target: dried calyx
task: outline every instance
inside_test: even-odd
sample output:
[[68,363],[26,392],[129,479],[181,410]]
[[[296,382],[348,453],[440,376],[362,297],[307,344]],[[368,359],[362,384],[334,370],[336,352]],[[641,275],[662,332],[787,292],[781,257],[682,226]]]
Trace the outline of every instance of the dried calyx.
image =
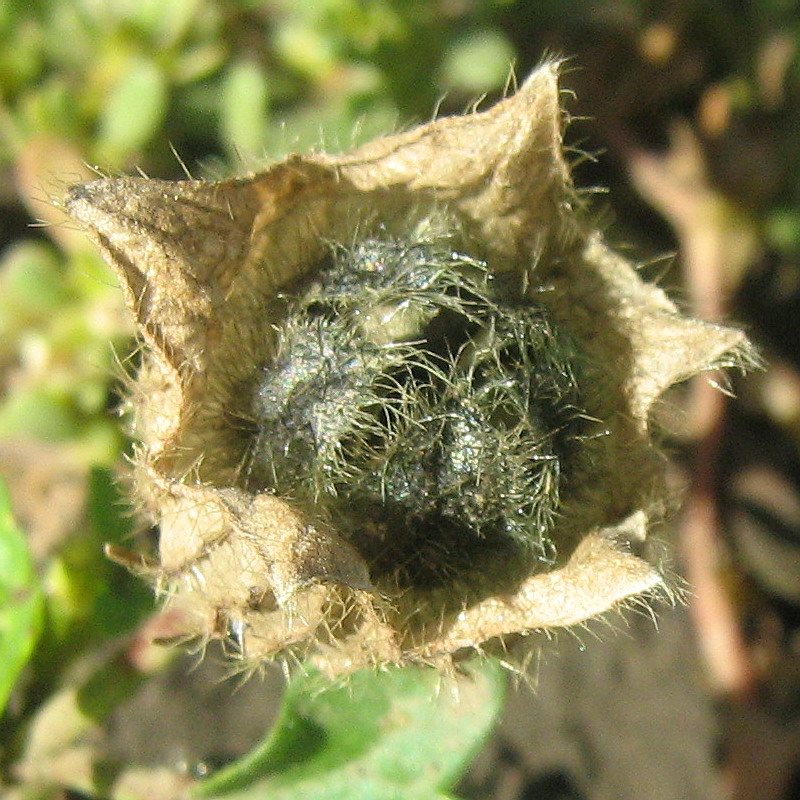
[[138,496],[146,513],[161,529],[155,584],[191,618],[190,635],[222,638],[248,666],[282,653],[312,657],[332,675],[367,664],[421,661],[447,666],[455,655],[537,629],[573,624],[663,587],[662,575],[643,556],[648,525],[663,505],[662,462],[648,432],[649,409],[667,387],[706,368],[747,364],[750,350],[741,332],[682,317],[661,290],[646,284],[584,224],[562,155],[556,66],[547,64],[534,73],[518,93],[485,112],[439,121],[373,142],[350,154],[295,156],[252,178],[220,182],[108,179],[72,189],[67,205],[118,273],[147,351],[135,385]]

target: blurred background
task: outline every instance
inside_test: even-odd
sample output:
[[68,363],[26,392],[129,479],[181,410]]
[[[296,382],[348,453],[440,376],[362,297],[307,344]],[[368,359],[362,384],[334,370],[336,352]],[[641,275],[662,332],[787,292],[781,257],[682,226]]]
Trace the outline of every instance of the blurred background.
[[[800,798],[800,4],[791,0],[600,0],[73,0],[0,0],[0,466],[20,531],[0,549],[0,694],[0,781],[21,797],[82,797],[74,788],[40,789],[31,763],[46,729],[41,711],[74,685],[92,697],[87,719],[103,723],[102,748],[116,758],[144,764],[182,763],[201,772],[249,749],[276,711],[282,678],[271,673],[233,693],[213,659],[187,676],[187,659],[149,644],[154,635],[169,637],[171,621],[155,612],[148,587],[102,555],[104,542],[129,547],[135,526],[125,506],[124,376],[136,361],[131,328],[116,281],[57,205],[67,185],[101,175],[142,172],[153,177],[215,179],[256,170],[292,151],[337,150],[443,115],[490,105],[546,57],[562,57],[566,142],[577,186],[597,190],[588,209],[608,238],[691,314],[744,326],[760,350],[765,368],[709,392],[709,378],[673,390],[657,411],[676,495],[675,514],[659,533],[671,569],[690,584],[688,605],[656,608],[657,621],[630,615],[543,643],[528,685],[515,689],[498,729],[458,788],[462,797],[531,800],[618,798]],[[155,716],[163,721],[156,736],[147,724]]]

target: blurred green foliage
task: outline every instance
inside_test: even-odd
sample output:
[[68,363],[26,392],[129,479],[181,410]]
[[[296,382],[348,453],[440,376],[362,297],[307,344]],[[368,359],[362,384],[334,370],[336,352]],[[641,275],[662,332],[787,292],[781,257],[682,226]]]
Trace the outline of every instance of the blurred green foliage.
[[[89,164],[104,172],[142,171],[161,177],[181,177],[183,160],[198,175],[216,177],[251,169],[291,151],[320,147],[338,150],[442,112],[462,110],[484,95],[493,100],[504,92],[514,67],[520,77],[547,54],[574,56],[566,71],[606,138],[588,144],[614,147],[616,133],[660,144],[674,118],[689,118],[698,128],[706,90],[721,87],[729,101],[732,136],[706,143],[722,190],[746,209],[791,276],[800,275],[800,172],[790,168],[800,155],[799,4],[785,0],[730,5],[716,0],[672,4],[650,0],[607,0],[596,5],[569,0],[125,0],[1,0],[0,9],[0,463],[21,508],[32,491],[22,453],[31,439],[46,449],[34,466],[52,461],[56,486],[65,474],[80,491],[79,511],[68,515],[55,502],[44,524],[33,514],[13,524],[6,496],[0,493],[0,705],[9,704],[0,724],[0,787],[19,784],[24,797],[53,797],[64,784],[91,794],[114,794],[113,784],[80,783],[21,768],[66,751],[145,679],[149,671],[131,656],[141,624],[154,612],[147,586],[102,555],[105,542],[123,546],[140,532],[115,485],[121,457],[128,446],[117,417],[126,415],[118,381],[136,360],[131,326],[113,277],[91,248],[60,217],[57,199],[66,184],[91,177]],[[413,731],[401,748],[431,764],[430,797],[453,778],[490,726],[500,695],[491,676],[485,713],[465,728],[446,766],[424,716],[415,716],[432,687],[396,674],[356,677],[352,690],[372,699],[357,714],[342,718],[377,740],[379,708],[399,702]],[[278,730],[228,777],[262,781],[281,748],[297,747],[296,761],[311,757],[290,735],[291,726],[310,724],[348,704],[338,689],[315,705],[316,683],[300,680],[291,692]],[[764,86],[765,52],[787,60],[773,95]],[[54,717],[65,720],[58,744],[43,752],[41,733]],[[612,184],[617,177],[588,165],[588,180]],[[735,169],[750,163],[740,153],[758,152],[749,174]],[[338,734],[331,728],[320,754],[336,744]],[[354,782],[359,763],[350,774],[342,764],[339,779]],[[445,715],[441,722],[455,729],[463,723]],[[40,510],[48,511],[48,494],[41,494]],[[37,218],[45,228],[27,228]]]
[[15,682],[31,654],[41,632],[42,625],[43,597],[38,577],[35,572],[24,534],[18,528],[13,520],[8,493],[4,484],[0,480],[0,665],[0,714],[4,709]]
[[47,134],[76,142],[87,161],[107,169],[169,169],[169,145],[202,158],[235,154],[261,158],[285,148],[319,144],[321,131],[349,145],[354,122],[362,119],[366,129],[389,124],[400,111],[404,120],[428,116],[445,88],[473,94],[501,89],[515,54],[504,34],[490,25],[492,14],[509,3],[486,0],[451,9],[422,0],[402,4],[388,0],[316,0],[310,3],[203,0],[43,0],[27,2],[8,0],[0,10],[0,164],[12,162],[32,136]]

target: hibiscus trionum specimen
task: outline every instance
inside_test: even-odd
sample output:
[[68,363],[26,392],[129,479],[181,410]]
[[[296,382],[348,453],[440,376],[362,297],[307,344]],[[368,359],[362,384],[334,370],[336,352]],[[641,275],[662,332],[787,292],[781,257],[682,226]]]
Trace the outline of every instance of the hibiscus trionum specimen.
[[142,511],[160,530],[158,558],[146,569],[160,592],[183,612],[188,634],[204,641],[218,637],[247,668],[280,654],[310,658],[332,675],[370,664],[421,662],[447,667],[455,656],[506,643],[533,630],[576,624],[632,598],[646,598],[664,589],[663,575],[646,559],[648,527],[664,511],[663,461],[648,431],[651,408],[666,388],[705,369],[746,365],[752,356],[741,332],[683,317],[660,289],[646,283],[585,221],[562,154],[557,65],[545,64],[514,94],[481,113],[436,121],[340,155],[293,156],[252,177],[218,182],[109,178],[71,189],[67,207],[115,268],[145,349],[132,394],[135,411],[135,489]]

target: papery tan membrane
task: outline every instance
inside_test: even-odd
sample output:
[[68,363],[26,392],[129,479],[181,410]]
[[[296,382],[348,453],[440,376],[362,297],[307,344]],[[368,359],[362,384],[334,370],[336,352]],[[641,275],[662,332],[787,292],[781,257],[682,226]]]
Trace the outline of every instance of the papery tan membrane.
[[[312,658],[332,675],[370,664],[424,662],[447,666],[454,654],[480,648],[507,635],[576,624],[628,600],[663,588],[662,574],[641,556],[651,520],[663,513],[663,462],[647,430],[651,407],[667,387],[708,368],[746,364],[752,355],[742,332],[682,317],[662,290],[647,284],[585,224],[561,151],[562,120],[555,64],[545,64],[513,95],[483,113],[438,120],[405,133],[381,138],[349,154],[294,156],[253,177],[216,183],[200,181],[167,182],[135,178],[104,179],[72,189],[67,206],[117,272],[147,353],[136,384],[136,492],[146,513],[160,527],[160,564],[153,577],[160,589],[192,616],[191,634],[226,639],[246,664],[255,665],[282,652]],[[240,474],[245,445],[232,429],[226,410],[238,390],[274,355],[273,298],[318,264],[334,242],[349,246],[378,230],[404,234],[429,228],[453,230],[471,257],[484,260],[492,270],[518,272],[564,331],[578,343],[582,359],[582,409],[603,431],[585,442],[552,536],[560,561],[544,573],[540,564],[522,576],[495,563],[478,564],[450,586],[394,592],[372,583],[371,570],[346,535],[309,519],[284,498],[247,490]]]

